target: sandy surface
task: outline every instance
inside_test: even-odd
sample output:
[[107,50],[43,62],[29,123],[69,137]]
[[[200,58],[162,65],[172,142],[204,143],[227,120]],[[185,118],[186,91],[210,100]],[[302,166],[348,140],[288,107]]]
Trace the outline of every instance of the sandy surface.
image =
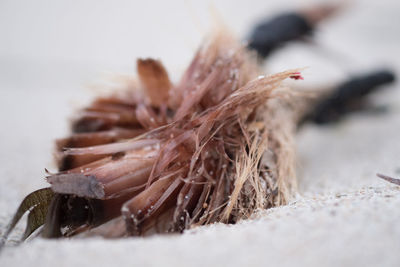
[[[328,127],[306,126],[297,136],[298,155],[299,193],[289,205],[265,211],[253,219],[231,226],[219,224],[198,228],[176,236],[157,236],[145,239],[135,238],[120,240],[89,239],[50,241],[38,238],[14,248],[13,242],[22,231],[23,225],[19,226],[8,245],[0,255],[0,266],[73,266],[77,264],[156,266],[291,266],[400,266],[400,188],[376,178],[376,171],[400,177],[400,88],[396,83],[374,99],[376,105],[388,105],[388,111],[384,114],[365,113],[353,115],[337,125]],[[107,75],[103,71],[133,74],[135,57],[151,55],[162,59],[177,80],[209,26],[210,18],[221,17],[238,36],[244,36],[251,23],[262,15],[300,5],[301,1],[247,1],[233,3],[229,1],[214,1],[210,12],[207,3],[176,0],[164,5],[161,1],[157,5],[138,2],[117,1],[112,4],[98,4],[94,0],[76,7],[51,1],[1,1],[0,6],[0,105],[1,139],[0,162],[0,232],[2,232],[21,199],[28,193],[45,185],[44,168],[55,170],[52,160],[52,140],[67,133],[67,117],[93,95],[93,89],[87,89],[88,85]],[[304,86],[316,86],[343,79],[349,74],[371,69],[375,66],[389,66],[400,72],[399,44],[400,6],[396,0],[379,1],[357,1],[339,17],[323,25],[316,36],[316,45],[294,44],[274,55],[265,67],[267,73],[289,68],[306,66]]]

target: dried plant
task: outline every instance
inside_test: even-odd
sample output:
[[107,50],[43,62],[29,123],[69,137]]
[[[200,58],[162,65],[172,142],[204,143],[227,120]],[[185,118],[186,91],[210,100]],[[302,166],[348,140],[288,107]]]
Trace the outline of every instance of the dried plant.
[[389,182],[390,183],[397,185],[400,185],[400,179],[396,178],[395,178],[381,174],[377,174],[378,177],[384,180]]
[[114,237],[169,232],[179,232],[194,226],[218,222],[233,223],[250,216],[259,209],[264,209],[286,203],[296,186],[294,167],[293,136],[296,126],[291,109],[285,99],[288,89],[280,84],[287,78],[301,79],[298,71],[288,71],[269,76],[258,76],[257,65],[252,55],[227,34],[219,33],[200,48],[178,84],[174,85],[169,79],[167,72],[159,61],[152,59],[137,60],[137,68],[140,82],[110,96],[97,98],[87,107],[81,110],[73,122],[71,136],[57,141],[57,158],[59,165],[59,172],[46,177],[51,187],[35,191],[25,198],[7,231],[6,237],[26,210],[30,212],[25,238],[42,225],[41,232],[44,237],[74,236],[81,233]]

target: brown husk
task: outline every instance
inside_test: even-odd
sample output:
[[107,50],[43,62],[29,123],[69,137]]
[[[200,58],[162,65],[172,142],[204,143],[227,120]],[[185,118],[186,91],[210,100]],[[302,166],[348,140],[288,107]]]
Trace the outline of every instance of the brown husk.
[[139,84],[133,89],[130,82],[126,90],[106,97],[100,97],[79,113],[72,125],[72,135],[57,142],[57,156],[60,172],[47,177],[56,196],[47,215],[44,230],[46,237],[71,236],[82,232],[110,237],[133,235],[144,235],[163,232],[179,232],[194,226],[217,222],[233,223],[249,217],[258,210],[286,204],[296,188],[293,139],[295,128],[295,118],[293,109],[288,103],[288,90],[280,83],[287,78],[299,78],[297,70],[288,71],[269,76],[259,76],[256,61],[246,49],[227,34],[219,32],[200,48],[178,84],[173,85],[160,61],[151,59],[138,60]]

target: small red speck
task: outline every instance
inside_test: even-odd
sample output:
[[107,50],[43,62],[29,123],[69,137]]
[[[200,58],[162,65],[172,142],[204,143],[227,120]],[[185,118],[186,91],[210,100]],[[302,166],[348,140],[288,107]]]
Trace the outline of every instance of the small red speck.
[[304,80],[304,78],[302,77],[300,72],[296,72],[292,73],[289,77],[292,79],[299,80]]

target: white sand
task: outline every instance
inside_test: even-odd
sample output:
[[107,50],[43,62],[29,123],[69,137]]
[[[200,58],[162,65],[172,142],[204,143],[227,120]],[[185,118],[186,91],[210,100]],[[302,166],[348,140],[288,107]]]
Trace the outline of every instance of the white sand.
[[[232,226],[219,224],[199,228],[180,235],[116,240],[90,239],[53,241],[38,238],[17,247],[12,244],[23,229],[21,224],[0,256],[0,266],[73,266],[80,264],[103,266],[119,265],[154,266],[400,266],[400,188],[376,178],[376,171],[400,177],[400,89],[397,84],[375,98],[376,104],[387,104],[390,110],[385,114],[354,114],[338,125],[329,127],[307,126],[298,135],[299,181],[300,194],[289,205],[264,212],[254,219]],[[0,5],[0,120],[1,124],[0,177],[0,231],[2,232],[19,203],[26,194],[45,185],[44,168],[55,169],[51,162],[52,140],[67,133],[67,119],[75,108],[89,99],[91,92],[81,88],[96,79],[102,70],[130,73],[134,71],[134,57],[153,55],[162,59],[177,79],[186,65],[208,26],[209,15],[206,4],[192,1],[172,1],[155,10],[155,5],[120,1],[116,4],[101,5],[94,1],[79,6],[57,5],[52,1],[2,1]],[[325,24],[317,36],[318,46],[311,49],[301,44],[289,46],[269,60],[268,71],[276,71],[291,67],[310,66],[305,72],[305,85],[322,84],[345,78],[345,73],[355,73],[385,64],[400,71],[399,45],[400,5],[396,0],[379,1],[358,1],[340,17]],[[239,36],[243,36],[252,21],[263,14],[298,6],[301,1],[259,1],[236,3],[215,0],[214,7]],[[320,46],[332,52],[316,54]],[[148,31],[159,33],[149,36]],[[326,55],[334,53],[329,60]]]

